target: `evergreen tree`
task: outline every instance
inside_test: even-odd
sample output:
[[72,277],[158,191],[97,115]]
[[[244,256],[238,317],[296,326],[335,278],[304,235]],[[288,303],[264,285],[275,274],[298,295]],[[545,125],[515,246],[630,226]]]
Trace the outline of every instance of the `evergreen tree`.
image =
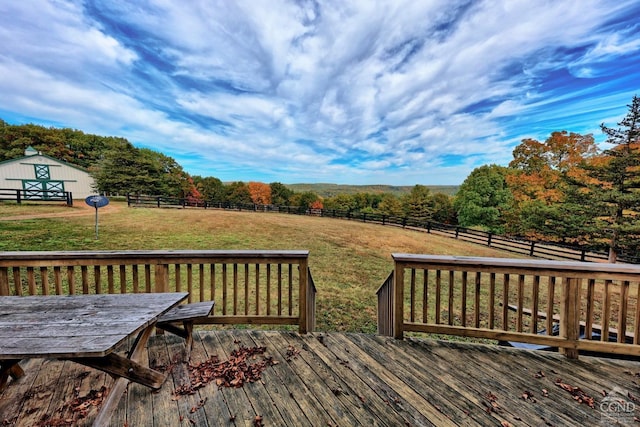
[[603,151],[603,155],[594,161],[586,168],[589,178],[585,183],[590,202],[592,217],[595,224],[593,237],[607,243],[609,250],[609,262],[615,262],[619,252],[636,253],[640,245],[640,102],[640,98],[634,96],[625,117],[618,124],[619,128],[610,128],[602,124],[601,128],[607,137],[606,142],[613,146]]

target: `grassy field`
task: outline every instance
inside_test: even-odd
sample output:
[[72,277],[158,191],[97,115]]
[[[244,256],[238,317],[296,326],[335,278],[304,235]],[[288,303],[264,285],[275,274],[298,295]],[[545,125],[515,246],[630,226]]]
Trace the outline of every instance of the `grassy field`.
[[219,210],[130,208],[124,203],[115,202],[99,210],[99,240],[95,239],[95,210],[83,205],[73,207],[0,203],[0,251],[57,250],[236,249],[302,249],[310,251],[310,267],[318,291],[317,302],[317,326],[318,330],[372,332],[376,331],[376,290],[392,270],[393,264],[391,256],[393,252],[477,256],[512,257],[509,253],[444,237],[392,227],[336,219],[269,213],[223,211]]

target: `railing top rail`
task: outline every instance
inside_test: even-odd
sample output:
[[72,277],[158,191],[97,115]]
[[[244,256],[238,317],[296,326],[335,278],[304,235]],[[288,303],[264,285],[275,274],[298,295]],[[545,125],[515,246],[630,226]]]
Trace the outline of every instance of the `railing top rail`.
[[128,250],[126,251],[16,251],[0,252],[0,263],[8,261],[34,261],[57,260],[84,260],[89,259],[94,260],[154,258],[167,260],[191,258],[232,259],[301,259],[308,258],[309,250],[191,250]]
[[467,266],[471,268],[527,270],[557,272],[564,275],[571,273],[612,274],[635,275],[640,276],[640,265],[601,263],[588,263],[576,261],[535,260],[485,257],[475,257],[397,253],[393,253],[392,257],[396,263],[409,263],[428,264],[440,266]]

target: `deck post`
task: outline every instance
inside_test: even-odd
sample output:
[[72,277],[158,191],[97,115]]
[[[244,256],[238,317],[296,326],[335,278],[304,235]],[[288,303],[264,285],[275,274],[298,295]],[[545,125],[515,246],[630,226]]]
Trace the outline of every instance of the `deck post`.
[[403,327],[404,317],[403,313],[404,305],[404,264],[395,261],[394,282],[394,288],[393,303],[394,307],[393,320],[393,336],[397,339],[403,339]]
[[579,279],[573,278],[566,278],[563,283],[562,294],[560,320],[560,336],[564,338],[568,341],[569,346],[565,347],[559,349],[560,353],[565,355],[568,359],[578,359],[579,352],[575,347],[579,338],[579,285]]
[[308,332],[307,317],[307,305],[309,292],[308,269],[308,262],[307,258],[302,258],[299,263],[299,334],[305,334]]
[[156,264],[155,267],[155,293],[162,293],[169,292],[169,285],[168,264]]

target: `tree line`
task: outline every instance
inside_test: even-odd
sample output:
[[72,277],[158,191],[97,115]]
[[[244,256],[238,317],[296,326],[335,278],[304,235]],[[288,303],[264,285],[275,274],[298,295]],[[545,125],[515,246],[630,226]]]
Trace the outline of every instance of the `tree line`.
[[433,192],[426,186],[416,185],[407,193],[400,196],[389,193],[373,193],[339,194],[325,199],[312,191],[296,192],[281,183],[237,182],[225,183],[214,177],[191,176],[171,157],[147,148],[135,148],[127,139],[86,134],[81,131],[33,125],[11,125],[0,119],[0,161],[22,156],[25,148],[30,146],[50,156],[86,168],[95,179],[97,191],[107,195],[129,194],[176,197],[195,202],[205,201],[218,203],[290,206],[377,214],[453,224],[536,241],[558,242],[597,249],[609,249],[611,262],[619,252],[636,253],[640,247],[640,99],[634,95],[626,115],[616,129],[601,125],[601,130],[606,136],[606,149],[600,149],[592,135],[583,135],[563,130],[554,132],[543,142],[526,138],[513,151],[513,159],[508,166],[484,165],[473,170],[454,196]]

